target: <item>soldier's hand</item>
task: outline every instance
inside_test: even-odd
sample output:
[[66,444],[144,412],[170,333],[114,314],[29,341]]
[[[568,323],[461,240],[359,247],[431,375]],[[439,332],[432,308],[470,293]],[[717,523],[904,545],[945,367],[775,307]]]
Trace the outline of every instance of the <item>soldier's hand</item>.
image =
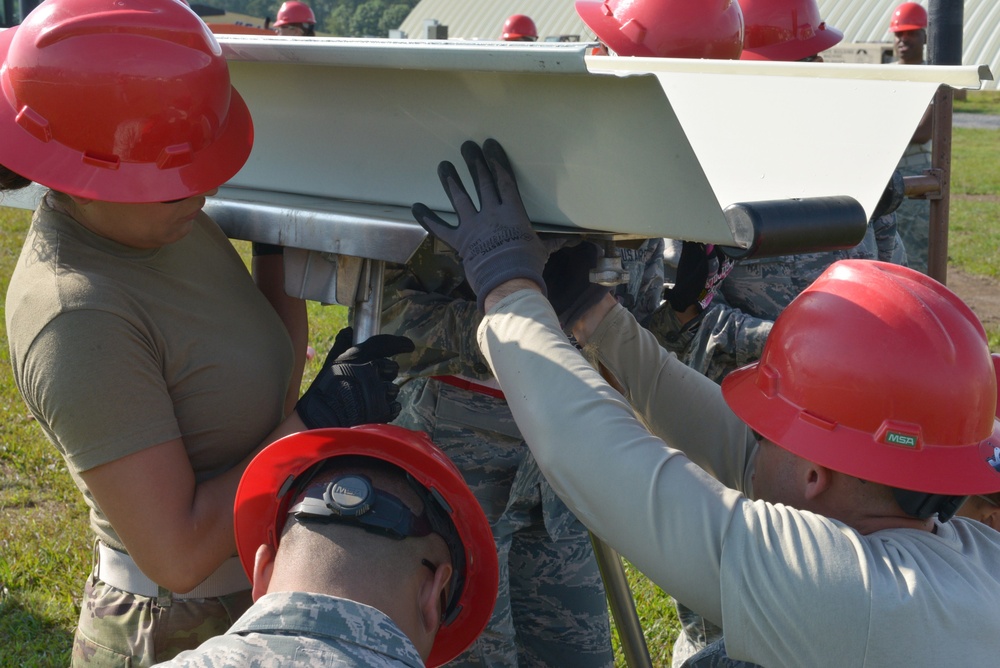
[[674,287],[665,290],[665,297],[675,312],[683,312],[696,303],[703,310],[709,305],[717,292],[721,282],[728,274],[734,265],[733,261],[722,253],[717,247],[696,242],[684,241],[676,273],[677,277]]
[[308,429],[326,427],[348,427],[360,424],[389,422],[398,416],[402,406],[396,401],[399,389],[393,382],[398,374],[399,365],[388,357],[414,351],[414,343],[407,337],[384,334],[378,334],[352,347],[353,331],[349,326],[339,332],[333,346],[317,376],[296,404],[296,411]]
[[412,206],[412,215],[428,232],[454,248],[461,258],[466,278],[478,298],[479,310],[484,311],[484,299],[496,286],[513,279],[530,279],[544,291],[542,272],[548,253],[532,228],[519,194],[513,171],[505,153],[497,141],[487,138],[481,149],[475,142],[467,141],[460,147],[479,199],[479,210],[475,206],[453,164],[447,161],[439,163],[438,176],[459,219],[458,226],[451,226],[421,202]]
[[567,245],[550,255],[543,272],[549,300],[557,314],[563,330],[571,330],[579,318],[613,289],[590,281],[590,271],[595,267],[601,252],[597,245],[587,240],[575,245]]

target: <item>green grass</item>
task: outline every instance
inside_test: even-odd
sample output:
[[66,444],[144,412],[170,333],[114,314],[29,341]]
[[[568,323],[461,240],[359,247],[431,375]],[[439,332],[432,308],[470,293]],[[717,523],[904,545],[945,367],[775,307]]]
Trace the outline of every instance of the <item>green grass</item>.
[[[1000,132],[990,129],[954,128],[952,138],[952,149],[953,155],[951,193],[952,201],[966,197],[1000,196],[1000,140]],[[955,218],[955,213],[951,211],[951,217]]]
[[956,99],[954,102],[954,109],[956,112],[1000,115],[1000,91],[996,90],[983,90],[979,91],[967,91],[965,99]]
[[[84,580],[92,561],[86,508],[63,463],[30,418],[12,381],[4,326],[0,323],[0,560],[0,668],[67,666]],[[971,273],[1000,278],[1000,167],[995,157],[1000,153],[1000,131],[956,129],[954,135],[952,200],[949,243],[950,265]],[[626,563],[627,572],[654,666],[669,666],[670,652],[678,627],[673,607],[664,593]],[[29,221],[28,212],[0,207],[0,289],[4,294]],[[310,304],[311,341],[319,353],[306,372],[310,379],[345,321],[344,308]],[[956,109],[1000,114],[1000,94],[992,90],[989,94],[969,93],[969,100],[956,102]],[[1000,351],[1000,331],[990,331],[991,349]],[[237,241],[237,246],[247,258],[249,245]],[[625,665],[616,640],[617,666]]]
[[[82,497],[71,481],[60,458],[44,438],[28,413],[12,381],[5,327],[0,338],[0,494],[0,638],[4,638],[0,666],[67,666],[84,574],[90,564],[86,512]],[[0,289],[4,294],[29,221],[29,213],[0,207]]]

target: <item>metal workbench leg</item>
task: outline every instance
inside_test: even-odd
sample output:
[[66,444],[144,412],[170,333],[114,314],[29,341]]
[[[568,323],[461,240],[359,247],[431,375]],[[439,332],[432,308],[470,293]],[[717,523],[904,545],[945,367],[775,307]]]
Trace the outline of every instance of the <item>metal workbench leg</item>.
[[950,86],[941,85],[934,98],[934,118],[932,134],[932,170],[939,179],[939,190],[936,196],[930,198],[928,262],[928,275],[943,284],[947,283],[947,268],[950,197],[952,134],[953,90]]
[[617,552],[595,535],[590,534],[595,554],[605,587],[611,613],[618,631],[620,643],[629,668],[651,668],[652,664],[623,565]]
[[365,262],[365,273],[360,282],[359,293],[354,304],[353,315],[354,339],[355,343],[365,340],[380,331],[380,316],[384,279],[385,262],[368,258]]

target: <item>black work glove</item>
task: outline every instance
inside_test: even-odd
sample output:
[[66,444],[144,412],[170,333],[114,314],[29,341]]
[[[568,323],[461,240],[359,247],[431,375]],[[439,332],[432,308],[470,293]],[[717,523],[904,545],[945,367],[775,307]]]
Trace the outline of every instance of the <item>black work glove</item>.
[[717,292],[721,282],[729,273],[734,265],[733,261],[722,253],[718,247],[684,240],[676,274],[677,278],[674,287],[665,290],[665,297],[675,311],[682,312],[696,303],[703,309],[709,305]]
[[572,246],[565,246],[552,254],[544,266],[543,275],[547,290],[549,300],[558,316],[560,324],[564,330],[570,330],[579,318],[611,291],[611,287],[590,282],[590,271],[595,267],[601,251],[596,244],[585,241]]
[[475,186],[480,205],[477,211],[452,162],[444,161],[438,165],[438,176],[459,219],[458,226],[452,227],[422,203],[412,205],[412,213],[416,221],[430,233],[456,250],[462,262],[466,279],[477,296],[479,310],[484,312],[484,299],[494,288],[508,280],[522,278],[532,280],[544,290],[542,270],[547,258],[547,251],[532,228],[519,194],[511,166],[503,149],[496,140],[486,139],[481,150],[475,142],[465,141],[460,149]]
[[395,400],[399,391],[392,381],[397,377],[399,365],[387,357],[414,351],[414,343],[407,337],[384,334],[375,335],[352,347],[353,330],[348,326],[339,332],[323,366],[312,383],[296,404],[296,411],[307,428],[346,427],[370,423],[386,423],[398,416],[402,406]]

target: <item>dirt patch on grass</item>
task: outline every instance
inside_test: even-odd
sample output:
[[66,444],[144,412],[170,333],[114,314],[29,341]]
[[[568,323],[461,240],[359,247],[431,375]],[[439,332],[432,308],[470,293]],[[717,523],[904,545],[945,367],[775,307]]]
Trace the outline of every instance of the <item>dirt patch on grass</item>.
[[1000,202],[1000,195],[988,194],[953,194],[949,197],[953,200],[984,202],[991,202],[995,203]]
[[947,275],[947,286],[968,304],[987,329],[993,329],[1000,328],[1000,281],[987,277],[968,274],[957,269],[949,268]]

